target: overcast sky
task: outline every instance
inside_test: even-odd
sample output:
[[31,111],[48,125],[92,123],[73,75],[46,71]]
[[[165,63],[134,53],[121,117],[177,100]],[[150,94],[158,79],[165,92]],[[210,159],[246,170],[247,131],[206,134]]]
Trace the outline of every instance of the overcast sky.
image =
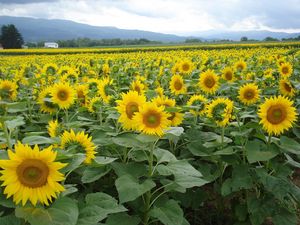
[[300,0],[147,0],[72,0],[0,0],[0,15],[19,16],[53,19],[65,19],[97,26],[114,26],[119,28],[132,29],[137,29],[167,33],[188,35],[198,31],[213,30],[257,30],[262,29],[275,31],[300,32]]

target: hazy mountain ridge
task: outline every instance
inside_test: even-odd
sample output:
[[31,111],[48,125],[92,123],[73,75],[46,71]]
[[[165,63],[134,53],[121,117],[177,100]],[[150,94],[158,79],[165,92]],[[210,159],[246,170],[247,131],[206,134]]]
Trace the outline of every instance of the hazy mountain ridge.
[[7,24],[14,24],[22,34],[26,42],[44,41],[67,40],[80,38],[101,39],[110,39],[114,38],[127,39],[135,39],[144,38],[152,41],[171,42],[182,42],[191,37],[203,40],[222,40],[226,39],[231,40],[238,41],[245,36],[249,39],[262,40],[267,37],[271,37],[279,39],[286,38],[296,37],[300,35],[300,33],[295,33],[275,32],[264,30],[242,31],[215,31],[191,32],[187,37],[170,34],[166,34],[154,32],[138,30],[134,30],[120,29],[115,27],[103,26],[92,26],[67,20],[47,19],[37,19],[25,17],[20,17],[0,16],[0,26]]

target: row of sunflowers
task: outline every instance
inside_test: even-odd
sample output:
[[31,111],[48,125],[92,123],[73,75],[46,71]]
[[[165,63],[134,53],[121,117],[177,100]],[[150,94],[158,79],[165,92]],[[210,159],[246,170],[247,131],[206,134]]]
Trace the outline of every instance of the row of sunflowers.
[[296,48],[281,46],[269,48],[257,47],[238,49],[233,48],[204,50],[199,49],[132,52],[122,53],[115,52],[98,54],[91,53],[73,54],[10,56],[0,56],[0,175],[0,207],[1,211],[0,224],[57,224],[72,225],[159,224],[172,225],[201,224],[270,224],[281,225],[298,223],[297,212],[300,200],[300,190],[298,184],[300,129],[299,124],[300,102],[300,53]]

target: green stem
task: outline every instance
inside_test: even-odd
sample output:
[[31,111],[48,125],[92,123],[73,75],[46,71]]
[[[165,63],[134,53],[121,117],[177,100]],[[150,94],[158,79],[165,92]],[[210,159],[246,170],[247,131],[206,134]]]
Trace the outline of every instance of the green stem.
[[223,125],[222,129],[221,138],[221,146],[223,149],[224,145],[224,136],[225,132],[225,128]]
[[12,147],[10,133],[5,122],[3,124],[5,139],[6,137],[6,142],[9,149],[12,149]]
[[[149,220],[150,218],[149,213],[151,206],[151,202],[152,194],[150,189],[145,195],[144,213],[143,219],[143,223],[144,225],[148,225],[149,224]],[[157,141],[153,143],[151,149],[150,147],[150,152],[148,160],[149,167],[148,172],[148,178],[151,178],[154,172],[153,169],[153,154]]]
[[271,134],[269,134],[267,144],[269,148],[271,143],[271,138],[272,138]]

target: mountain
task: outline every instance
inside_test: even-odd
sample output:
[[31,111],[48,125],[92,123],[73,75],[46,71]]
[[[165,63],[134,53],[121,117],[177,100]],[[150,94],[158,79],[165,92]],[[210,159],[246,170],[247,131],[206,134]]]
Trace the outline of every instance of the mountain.
[[115,27],[101,26],[93,26],[85,24],[73,22],[68,20],[48,19],[39,19],[24,17],[20,17],[0,16],[0,26],[8,24],[14,24],[23,36],[24,40],[28,42],[39,41],[45,41],[66,40],[79,38],[102,39],[120,38],[121,39],[135,39],[144,38],[152,41],[171,42],[182,42],[187,38],[180,36],[139,30],[135,30],[119,29]]
[[208,31],[198,32],[194,32],[190,33],[190,35],[195,36],[199,36],[205,39],[210,40],[216,40],[227,39],[235,41],[239,41],[242,37],[246,37],[249,39],[262,40],[266,38],[267,37],[271,37],[279,39],[286,38],[292,38],[296,37],[300,35],[300,33],[292,33],[278,32],[274,32],[265,30],[261,30],[241,31],[222,31],[210,30]]

